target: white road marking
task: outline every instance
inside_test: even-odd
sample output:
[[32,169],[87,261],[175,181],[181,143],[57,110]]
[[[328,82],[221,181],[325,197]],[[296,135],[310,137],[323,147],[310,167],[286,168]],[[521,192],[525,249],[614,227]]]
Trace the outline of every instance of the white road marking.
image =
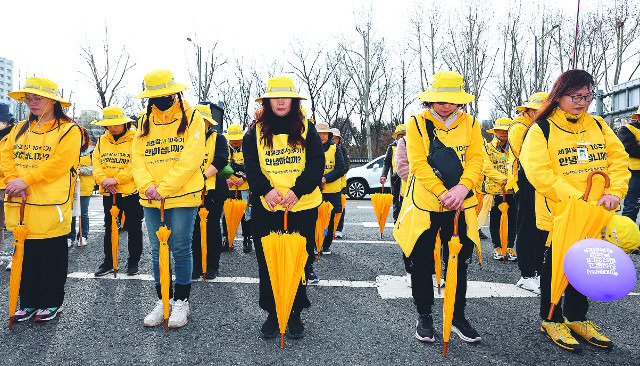
[[373,206],[356,206],[357,209],[373,209]]
[[348,240],[334,239],[333,243],[357,244],[392,244],[396,245],[398,244],[394,241],[371,240]]
[[[309,286],[356,288],[376,288],[381,299],[394,299],[411,298],[411,289],[407,284],[405,276],[380,275],[376,277],[375,281],[322,280],[317,283]],[[538,295],[518,287],[513,284],[476,281],[468,281],[467,298],[515,298],[538,297]],[[95,277],[93,273],[81,272],[73,272],[68,275],[69,278],[81,279],[112,280],[132,280],[153,281],[153,276],[148,274],[141,274],[133,276],[127,276],[124,272],[115,278],[111,274],[101,277]],[[245,277],[218,277],[213,280],[207,280],[207,283],[223,283],[256,284],[259,282],[259,278]],[[434,298],[443,298],[444,292],[444,286],[439,295],[434,287]],[[628,295],[636,296],[640,295],[640,293],[633,292]],[[202,282],[201,278],[193,282]]]

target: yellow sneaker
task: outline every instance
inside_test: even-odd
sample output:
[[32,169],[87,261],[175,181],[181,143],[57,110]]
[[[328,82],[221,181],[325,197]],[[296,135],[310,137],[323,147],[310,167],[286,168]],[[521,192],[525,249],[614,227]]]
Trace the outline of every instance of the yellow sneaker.
[[590,321],[577,321],[573,322],[569,321],[565,318],[565,323],[570,330],[574,333],[585,339],[588,342],[598,347],[605,349],[613,349],[613,342],[598,332],[602,329]]
[[570,330],[565,323],[559,323],[553,322],[543,321],[540,330],[544,334],[549,338],[557,345],[572,352],[578,353],[582,351],[583,347],[571,334]]
[[516,251],[512,248],[508,248],[507,251],[507,260],[510,261],[515,261],[517,260],[517,256]]

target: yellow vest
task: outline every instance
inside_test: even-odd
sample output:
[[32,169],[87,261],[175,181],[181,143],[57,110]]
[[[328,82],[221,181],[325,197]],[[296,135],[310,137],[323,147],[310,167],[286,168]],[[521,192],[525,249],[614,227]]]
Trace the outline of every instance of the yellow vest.
[[395,163],[395,157],[397,145],[392,145],[392,161],[391,159],[392,167],[392,172],[391,170],[392,175],[396,172]]
[[[31,182],[29,175],[48,175],[46,179],[38,179],[36,183],[30,184],[27,189],[28,194],[26,202],[24,219],[29,231],[27,239],[42,239],[56,237],[68,234],[70,230],[72,202],[73,204],[72,188],[75,183],[82,139],[80,131],[76,124],[71,122],[63,122],[56,128],[54,122],[48,122],[39,127],[33,122],[29,130],[16,141],[15,136],[24,124],[29,122],[22,121],[9,134],[3,150],[3,170],[9,180],[16,176]],[[5,199],[5,215],[7,229],[12,230],[19,224],[20,198],[12,197],[10,201]],[[13,160],[7,159],[5,154],[13,155]],[[6,169],[12,169],[11,173]]]
[[[628,169],[628,155],[620,141],[606,123],[601,123],[602,131],[588,112],[575,123],[568,122],[564,116],[564,112],[556,109],[549,118],[549,139],[546,139],[539,125],[533,124],[525,139],[520,160],[529,180],[536,190],[535,197],[536,225],[540,230],[550,231],[552,227],[552,216],[556,203],[571,197],[580,198],[585,191],[589,173],[595,170],[601,170],[609,175],[611,184],[609,188],[604,188],[604,179],[599,176],[594,177],[588,200],[595,203],[605,194],[612,194],[622,199],[626,194],[631,173]],[[589,161],[584,163],[578,162],[577,149],[578,136],[587,143]]]
[[[4,181],[4,174],[1,168],[0,170],[0,189],[6,189],[6,184]],[[7,140],[7,136],[9,135],[5,135],[0,141],[0,161],[1,159],[1,152],[5,145]]]
[[[306,154],[304,149],[299,146],[292,148],[288,145],[288,134],[283,134],[273,135],[273,147],[270,149],[260,143],[261,131],[260,125],[256,124],[256,138],[258,142],[258,156],[260,160],[261,171],[270,182],[272,186],[285,196],[300,175],[306,167]],[[300,211],[318,207],[322,201],[322,196],[319,187],[309,194],[303,195],[290,211],[294,212]],[[305,119],[304,124],[304,131],[301,136],[306,139],[308,128],[308,123]],[[268,206],[263,196],[260,198],[264,208],[269,210]],[[282,211],[285,210],[281,205],[277,205],[274,209]]]
[[136,187],[131,170],[132,168],[131,161],[132,147],[135,136],[135,130],[130,129],[116,142],[111,132],[107,131],[100,138],[93,154],[94,177],[99,186],[99,193],[105,195],[110,195],[110,192],[105,192],[101,185],[102,181],[107,178],[114,178],[117,182],[116,188],[118,193],[125,195],[137,193]]
[[[323,174],[327,174],[335,169],[336,159],[336,145],[333,144],[324,152],[325,156],[325,166]],[[333,193],[340,192],[342,187],[341,179],[337,179],[336,181],[329,183],[324,184],[322,191],[324,193]]]
[[[212,164],[215,153],[217,134],[216,132],[212,132],[206,140],[205,143],[205,149],[204,158],[202,163],[201,168],[203,172]],[[206,191],[215,189],[216,181],[216,174],[209,177],[205,176]]]
[[[507,151],[505,153],[497,149],[498,141],[496,137],[491,142],[484,145],[487,159],[483,173],[484,173],[484,178],[481,185],[481,189],[482,193],[497,195],[502,195],[502,184],[503,180],[511,176],[511,170],[514,165],[515,159],[508,145],[506,147]],[[513,189],[506,190],[506,194],[514,194]]]
[[[636,140],[637,143],[640,144],[640,129],[637,128],[631,125],[626,125],[621,127],[622,128],[628,128],[631,133],[635,136]],[[629,157],[629,169],[634,170],[640,170],[640,158]]]
[[[244,166],[244,158],[242,149],[239,151],[235,151],[231,148],[229,148],[229,162],[233,162],[240,165]],[[249,189],[249,185],[247,181],[245,180],[243,184],[238,187],[238,190],[247,190]],[[240,178],[234,175],[231,175],[232,180],[233,179],[237,179]]]
[[[95,185],[95,181],[92,175],[80,175],[80,194],[84,197],[91,196]],[[80,156],[79,163],[79,168],[90,167],[92,164],[92,160],[91,154],[87,154],[83,156]]]
[[153,201],[149,203],[145,193],[149,187],[156,185],[158,193],[165,199],[165,208],[184,207],[198,207],[201,203],[201,193],[204,187],[204,176],[201,167],[205,151],[205,143],[204,120],[199,112],[183,102],[189,124],[184,134],[178,135],[178,129],[181,121],[182,113],[177,102],[164,113],[153,105],[151,117],[149,132],[145,137],[139,137],[142,133],[142,127],[137,131],[133,143],[132,173],[141,198],[140,202],[142,206],[160,208],[160,201]]

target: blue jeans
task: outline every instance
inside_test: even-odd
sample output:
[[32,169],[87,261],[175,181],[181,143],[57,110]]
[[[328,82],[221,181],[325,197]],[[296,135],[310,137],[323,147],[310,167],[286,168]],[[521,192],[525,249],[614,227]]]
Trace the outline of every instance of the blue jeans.
[[[186,285],[191,283],[192,265],[193,267],[191,246],[193,230],[198,207],[177,207],[164,210],[165,223],[171,232],[168,242],[170,253],[172,253],[175,265],[175,283],[179,285]],[[156,286],[160,284],[159,273],[159,247],[160,243],[156,234],[160,226],[160,210],[156,208],[144,207],[144,216],[151,246],[153,274]],[[172,269],[170,265],[170,274]]]
[[[89,227],[89,219],[88,210],[91,196],[80,196],[81,216],[81,225],[82,237],[86,239],[88,237]],[[79,234],[80,233],[76,234],[76,217],[74,216],[71,223],[71,230],[67,237],[69,239],[74,240],[79,239]]]
[[639,211],[638,200],[640,197],[640,176],[632,175],[629,182],[627,195],[624,200],[624,206],[622,211],[622,215],[630,218],[635,222]]

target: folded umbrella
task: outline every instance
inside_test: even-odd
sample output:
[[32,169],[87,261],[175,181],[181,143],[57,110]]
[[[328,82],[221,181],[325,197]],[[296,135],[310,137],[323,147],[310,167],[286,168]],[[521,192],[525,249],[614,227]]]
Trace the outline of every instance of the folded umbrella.
[[9,328],[11,331],[14,320],[14,317],[17,305],[17,301],[19,293],[21,281],[22,268],[24,252],[24,244],[29,231],[24,222],[24,214],[26,199],[23,197],[20,208],[20,219],[19,224],[13,229],[14,239],[14,249],[10,277],[9,302]]
[[203,189],[202,196],[202,207],[199,209],[198,214],[200,218],[200,228],[201,236],[200,234],[201,242],[201,262],[203,277],[204,282],[206,282],[207,260],[207,228],[206,230],[207,217],[209,212],[204,206],[205,193],[205,189]]
[[286,233],[287,229],[287,219],[288,211],[284,212],[284,232],[272,233],[261,239],[265,258],[269,274],[276,307],[276,310],[281,337],[281,348],[284,348],[284,335],[293,305],[296,294],[301,281],[305,279],[304,267],[308,257],[306,249],[306,239],[298,233]]
[[225,217],[226,221],[228,238],[229,248],[229,253],[231,253],[231,248],[241,220],[247,207],[247,203],[242,200],[237,198],[238,194],[238,188],[236,185],[235,190],[235,198],[231,198],[226,200],[223,207]]
[[111,238],[112,260],[112,266],[114,270],[114,279],[117,275],[118,264],[119,244],[119,230],[117,226],[117,219],[120,211],[116,204],[116,195],[112,193],[112,206],[110,212],[112,218],[111,223]]
[[603,171],[594,171],[589,174],[585,193],[581,199],[570,198],[564,201],[557,203],[554,209],[553,228],[550,234],[552,246],[551,304],[548,316],[549,321],[557,305],[568,284],[564,269],[564,258],[567,251],[574,243],[586,238],[601,238],[602,229],[607,225],[614,213],[606,210],[602,207],[586,202],[590,192],[592,180],[595,174],[602,175],[605,179],[605,189],[610,186],[609,178]]
[[501,247],[501,251],[503,255],[503,263],[506,263],[507,254],[508,238],[508,212],[509,206],[506,200],[506,191],[504,187],[502,187],[502,195],[503,201],[497,206],[501,213],[499,230]]
[[444,293],[443,310],[443,329],[444,351],[444,358],[447,354],[448,342],[449,342],[452,324],[452,320],[454,309],[457,284],[457,278],[458,256],[462,246],[458,234],[458,222],[461,211],[459,210],[455,212],[454,223],[454,228],[453,235],[448,244],[449,246],[449,251],[446,280],[446,284]]
[[316,224],[315,231],[315,235],[316,247],[318,254],[318,259],[320,258],[320,254],[325,238],[328,233],[328,227],[330,220],[332,210],[333,206],[330,202],[324,201],[318,208],[318,218]]
[[380,231],[380,237],[381,239],[391,205],[393,198],[392,194],[384,194],[384,186],[382,186],[382,193],[378,194],[378,193],[371,195],[371,200],[373,205]]
[[168,242],[171,232],[166,225],[164,221],[164,208],[165,200],[162,198],[160,209],[161,221],[161,225],[156,233],[160,243],[159,250],[159,271],[163,309],[163,315],[165,322],[165,331],[168,332],[169,304],[170,273],[169,249]]

